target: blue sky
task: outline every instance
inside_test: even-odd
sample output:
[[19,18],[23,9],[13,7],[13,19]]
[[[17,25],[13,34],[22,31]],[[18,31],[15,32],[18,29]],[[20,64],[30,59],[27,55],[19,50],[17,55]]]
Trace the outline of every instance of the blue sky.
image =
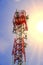
[[[11,65],[12,64],[12,56],[11,53],[12,53],[12,45],[13,45],[14,34],[12,33],[13,25],[12,25],[12,19],[13,19],[13,16],[16,9],[21,10],[23,9],[26,10],[28,15],[30,15],[32,12],[33,11],[33,7],[34,9],[36,8],[39,7],[39,9],[42,9],[42,6],[43,6],[43,0],[0,0],[0,65]],[[39,45],[35,44],[34,43],[38,43],[38,42],[36,42],[36,41],[31,39],[30,35],[29,35],[28,42],[27,43],[28,45],[26,49],[26,58],[27,58],[27,62],[26,62],[26,65],[43,65],[43,50],[42,49],[43,49],[43,45],[40,46],[40,50],[39,50]],[[41,6],[41,8],[40,7]],[[28,42],[30,42],[28,43]],[[43,42],[42,42],[43,43]],[[33,43],[33,44],[32,43]],[[27,51],[28,50],[28,51]]]

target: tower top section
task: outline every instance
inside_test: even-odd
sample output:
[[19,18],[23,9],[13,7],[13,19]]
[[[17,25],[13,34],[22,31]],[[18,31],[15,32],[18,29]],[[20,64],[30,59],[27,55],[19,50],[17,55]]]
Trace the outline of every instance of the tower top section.
[[16,10],[14,14],[13,23],[15,22],[17,26],[18,25],[22,24],[26,22],[26,19],[28,19],[28,16],[26,16],[26,11],[24,10],[18,11]]

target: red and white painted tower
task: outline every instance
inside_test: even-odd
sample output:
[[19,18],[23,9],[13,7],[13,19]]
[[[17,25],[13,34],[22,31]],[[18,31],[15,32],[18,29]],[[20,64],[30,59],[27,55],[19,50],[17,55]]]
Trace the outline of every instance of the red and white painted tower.
[[[26,46],[25,39],[27,39],[27,34],[24,32],[28,31],[27,22],[26,22],[28,18],[28,16],[26,16],[26,12],[24,10],[18,11],[16,9],[15,15],[14,13],[13,24],[13,31],[16,37],[15,37],[12,51],[13,61],[14,59],[14,64],[18,63],[16,64],[18,65],[22,65],[24,61],[25,62],[26,62],[26,58],[25,51]],[[24,59],[24,60],[23,61],[23,59]]]

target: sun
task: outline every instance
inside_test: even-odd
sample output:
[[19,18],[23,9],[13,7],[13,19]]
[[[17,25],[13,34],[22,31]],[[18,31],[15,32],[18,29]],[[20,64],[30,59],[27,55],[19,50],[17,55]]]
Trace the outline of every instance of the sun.
[[43,42],[43,11],[41,10],[42,11],[37,10],[35,11],[30,14],[30,18],[28,22],[28,34],[30,38],[31,41],[35,40],[33,41],[35,42],[36,40],[37,45],[38,43],[42,44]]
[[37,24],[37,28],[36,26],[37,30],[38,31],[40,31],[38,32],[43,33],[43,20],[39,21]]

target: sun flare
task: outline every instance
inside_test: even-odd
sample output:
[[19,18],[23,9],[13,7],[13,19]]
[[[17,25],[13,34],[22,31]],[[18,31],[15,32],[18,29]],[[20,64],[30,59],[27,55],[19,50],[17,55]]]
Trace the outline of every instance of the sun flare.
[[42,33],[43,33],[43,21],[39,21],[37,25],[37,30]]
[[30,14],[30,18],[28,22],[28,34],[29,34],[31,38],[30,38],[32,41],[35,40],[37,44],[37,42],[40,43],[38,42],[43,43],[43,11],[42,10],[40,11],[37,10],[35,11]]

